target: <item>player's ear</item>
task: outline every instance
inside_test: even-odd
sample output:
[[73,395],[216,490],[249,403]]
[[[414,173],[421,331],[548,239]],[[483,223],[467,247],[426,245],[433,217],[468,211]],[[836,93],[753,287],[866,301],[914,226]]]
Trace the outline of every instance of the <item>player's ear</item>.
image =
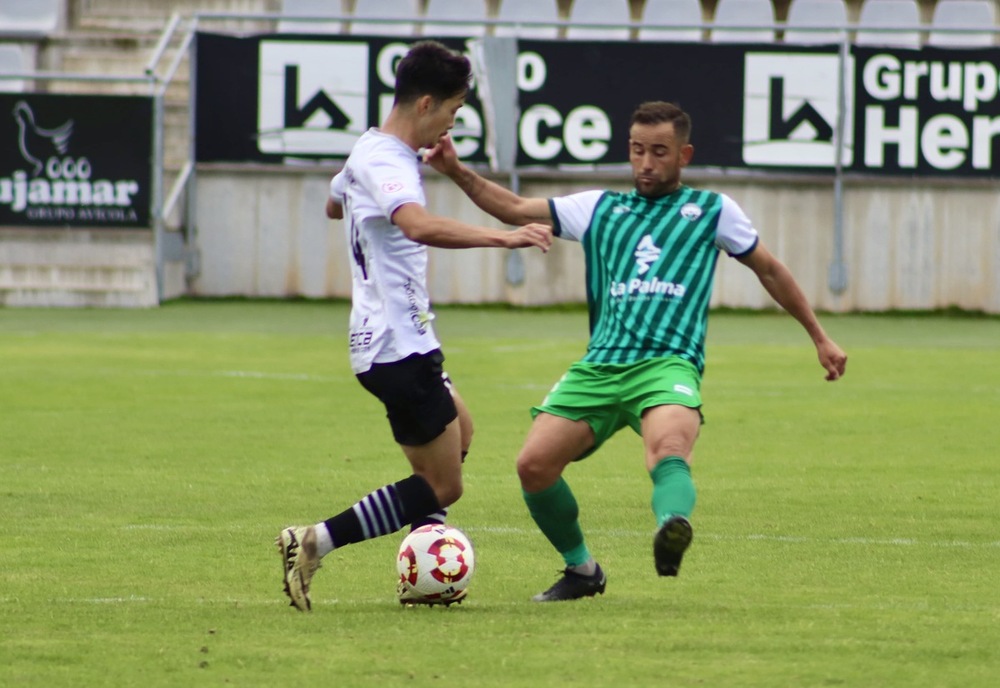
[[693,145],[688,143],[682,146],[680,152],[680,161],[682,167],[686,167],[691,161],[693,157],[694,149]]
[[433,96],[429,95],[423,95],[418,98],[416,102],[416,109],[417,113],[422,115],[432,110],[434,102]]

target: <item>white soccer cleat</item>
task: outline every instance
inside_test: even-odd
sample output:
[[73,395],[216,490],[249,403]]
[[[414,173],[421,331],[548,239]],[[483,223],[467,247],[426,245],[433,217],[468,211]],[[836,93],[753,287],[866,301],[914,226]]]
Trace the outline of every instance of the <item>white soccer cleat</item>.
[[293,526],[283,529],[275,541],[283,560],[284,591],[291,601],[291,605],[302,611],[311,611],[311,604],[309,593],[309,585],[314,574],[320,566],[320,559],[317,552],[317,540],[314,526]]

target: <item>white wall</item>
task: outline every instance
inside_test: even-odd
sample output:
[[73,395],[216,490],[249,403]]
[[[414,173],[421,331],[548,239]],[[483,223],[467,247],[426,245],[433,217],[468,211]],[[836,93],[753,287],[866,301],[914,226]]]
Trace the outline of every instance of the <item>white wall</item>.
[[[842,294],[831,293],[827,282],[833,254],[834,216],[832,181],[698,178],[696,170],[688,175],[689,183],[729,194],[744,208],[757,227],[765,244],[788,264],[814,306],[829,311],[960,308],[1000,314],[1000,187],[978,183],[962,186],[929,182],[849,181],[845,187],[844,246],[849,288]],[[270,297],[348,297],[350,292],[349,265],[341,223],[327,220],[323,211],[329,181],[326,172],[210,169],[198,172],[197,211],[201,273],[190,285],[191,294],[206,296],[235,295]],[[535,250],[522,250],[526,279],[519,287],[505,283],[507,251],[492,249],[455,251],[433,250],[429,280],[432,297],[438,303],[507,302],[532,306],[585,300],[583,263],[580,246],[560,240],[547,256]],[[713,301],[716,306],[766,308],[774,305],[749,271],[732,259],[721,258]],[[501,226],[477,210],[449,181],[432,174],[426,180],[429,210],[474,223]],[[630,188],[627,177],[582,179],[523,178],[521,191],[526,195],[548,197],[586,188]]]
[[31,307],[96,307],[141,308],[156,306],[158,302],[153,238],[150,230],[101,229],[18,228],[0,228],[0,305]]

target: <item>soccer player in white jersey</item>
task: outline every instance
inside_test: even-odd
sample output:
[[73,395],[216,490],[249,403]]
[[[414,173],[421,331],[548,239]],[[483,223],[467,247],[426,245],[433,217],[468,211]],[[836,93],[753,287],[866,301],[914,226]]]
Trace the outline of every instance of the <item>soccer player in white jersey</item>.
[[551,222],[555,236],[581,242],[585,254],[591,335],[586,354],[568,370],[540,405],[532,409],[534,420],[516,463],[527,509],[543,533],[563,557],[566,566],[559,581],[533,599],[542,602],[575,599],[605,592],[606,577],[587,547],[578,520],[578,505],[562,473],[569,464],[588,456],[626,424],[643,437],[644,463],[653,483],[651,500],[657,528],[653,541],[654,566],[660,576],[675,576],[694,534],[689,520],[696,500],[689,464],[702,421],[700,391],[708,310],[717,257],[723,251],[753,270],[768,293],[804,327],[814,344],[828,381],[844,375],[847,356],[824,331],[788,268],[764,247],[749,219],[731,197],[682,185],[681,171],[692,159],[690,116],[673,104],[651,101],[636,108],[630,123],[630,157],[634,186],[632,192],[589,191],[552,199],[522,198],[461,165],[447,137],[428,156],[429,163],[452,178],[480,208],[507,223]]
[[537,247],[547,252],[553,238],[549,225],[528,223],[512,231],[473,226],[426,211],[417,151],[435,146],[451,129],[469,88],[471,70],[468,59],[431,40],[415,44],[397,66],[394,106],[381,128],[372,128],[358,139],[342,171],[333,179],[326,211],[331,218],[343,218],[350,250],[353,287],[349,329],[350,365],[364,388],[384,402],[391,430],[413,469],[410,476],[369,493],[351,507],[315,526],[293,526],[283,529],[275,541],[282,556],[285,591],[294,607],[302,611],[311,610],[310,584],[321,558],[335,549],[427,521],[443,521],[447,508],[462,495],[461,465],[471,440],[472,424],[467,409],[443,371],[441,345],[434,332],[426,280],[428,246],[447,248],[494,247]]

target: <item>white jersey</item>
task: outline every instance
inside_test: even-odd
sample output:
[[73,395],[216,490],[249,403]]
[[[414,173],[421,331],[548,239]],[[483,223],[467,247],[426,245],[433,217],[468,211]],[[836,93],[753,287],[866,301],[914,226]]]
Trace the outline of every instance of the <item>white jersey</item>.
[[426,204],[416,152],[399,139],[372,128],[360,137],[354,146],[344,168],[331,182],[330,197],[344,207],[344,223],[351,260],[352,282],[352,307],[349,326],[350,360],[355,373],[366,372],[375,363],[396,362],[414,353],[427,353],[441,346],[433,330],[426,282],[428,247],[408,239],[391,221],[392,213],[406,203]]

